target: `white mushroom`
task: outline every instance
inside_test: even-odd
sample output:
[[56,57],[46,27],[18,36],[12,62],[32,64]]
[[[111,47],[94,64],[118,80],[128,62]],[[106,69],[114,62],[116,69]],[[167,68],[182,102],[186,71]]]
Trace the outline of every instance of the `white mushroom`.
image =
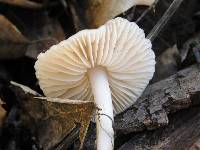
[[113,113],[117,114],[123,111],[132,105],[142,93],[152,77],[155,69],[155,56],[151,48],[151,42],[145,38],[144,31],[141,29],[134,23],[121,18],[117,18],[109,21],[104,25],[97,29],[81,31],[64,41],[63,41],[57,45],[53,46],[46,52],[39,55],[35,65],[36,73],[41,88],[47,97],[52,97],[87,100],[94,101],[99,110],[96,116],[97,132],[97,150],[112,150],[114,145],[113,142],[114,132],[112,127]]

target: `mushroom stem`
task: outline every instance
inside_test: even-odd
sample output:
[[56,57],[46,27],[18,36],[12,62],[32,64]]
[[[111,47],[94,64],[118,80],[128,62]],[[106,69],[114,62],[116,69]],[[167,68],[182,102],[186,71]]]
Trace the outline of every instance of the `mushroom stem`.
[[94,99],[96,106],[100,109],[98,110],[97,111],[96,119],[97,133],[97,150],[112,150],[114,147],[114,133],[112,125],[113,125],[113,108],[111,96],[111,91],[109,87],[108,79],[107,74],[105,68],[101,67],[97,67],[93,68],[88,71],[89,75],[89,78],[91,85],[94,97]]

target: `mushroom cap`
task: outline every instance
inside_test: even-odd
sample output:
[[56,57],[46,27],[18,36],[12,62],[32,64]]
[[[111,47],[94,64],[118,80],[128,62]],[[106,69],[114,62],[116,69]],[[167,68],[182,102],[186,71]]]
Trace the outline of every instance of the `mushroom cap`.
[[47,97],[71,99],[79,100],[77,99],[93,101],[94,98],[89,80],[87,70],[97,66],[101,66],[105,68],[107,72],[113,102],[114,114],[117,114],[123,111],[134,103],[142,93],[152,77],[155,70],[155,55],[151,48],[152,46],[150,40],[146,39],[145,36],[144,31],[138,27],[135,23],[129,21],[118,17],[109,21],[104,25],[97,29],[83,30],[56,45],[52,46],[49,50],[39,55],[36,63],[35,64],[36,75],[39,80],[39,84],[44,93]]

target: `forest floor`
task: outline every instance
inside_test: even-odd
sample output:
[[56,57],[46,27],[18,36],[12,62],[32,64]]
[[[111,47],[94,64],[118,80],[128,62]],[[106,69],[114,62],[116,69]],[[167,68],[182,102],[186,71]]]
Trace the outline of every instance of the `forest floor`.
[[[144,30],[145,34],[149,36],[153,34],[152,44],[156,57],[156,70],[153,78],[143,94],[136,103],[127,110],[115,117],[115,149],[124,150],[130,149],[143,150],[165,149],[170,150],[200,150],[200,46],[200,0],[184,0],[179,7],[175,8],[176,12],[167,18],[164,18],[165,23],[161,20],[164,25],[157,34],[151,30],[155,27],[160,28],[158,23],[170,6],[173,0],[159,0],[155,7],[150,9],[144,6],[133,7],[119,15],[119,16],[135,22]],[[86,24],[78,20],[73,6],[80,7],[77,2],[66,0],[39,0],[32,2],[25,0],[16,0],[16,2],[0,0],[0,150],[16,150],[65,149],[78,149],[81,141],[78,137],[80,129],[79,124],[74,125],[71,121],[69,116],[52,117],[47,115],[51,109],[53,113],[56,113],[58,105],[43,101],[35,102],[33,98],[43,95],[35,75],[34,65],[38,54],[45,51],[51,46],[69,37],[85,27],[91,28],[90,24]],[[91,122],[83,145],[83,149],[95,149],[95,124]],[[93,112],[91,104],[71,106],[79,113],[81,107],[88,111],[84,116]],[[59,108],[60,112],[63,109],[70,110],[69,105]],[[70,122],[68,126],[65,125],[66,121]],[[80,124],[85,124],[78,118]],[[28,87],[35,91],[37,92],[32,92]],[[44,120],[45,117],[49,119]]]

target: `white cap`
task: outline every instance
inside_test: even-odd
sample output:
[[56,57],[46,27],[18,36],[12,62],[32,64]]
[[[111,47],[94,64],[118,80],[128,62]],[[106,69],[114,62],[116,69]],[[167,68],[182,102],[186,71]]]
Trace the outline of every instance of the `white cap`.
[[36,75],[39,80],[40,86],[44,93],[48,97],[52,97],[79,100],[91,101],[94,100],[87,72],[91,68],[99,66],[106,68],[109,83],[112,94],[112,98],[115,114],[119,113],[123,111],[134,103],[142,93],[152,77],[155,70],[155,55],[151,48],[151,41],[145,38],[144,31],[141,29],[134,23],[118,17],[109,21],[104,25],[98,28],[99,29],[85,30],[81,31],[58,44],[53,46],[47,51],[39,55],[35,65]]

